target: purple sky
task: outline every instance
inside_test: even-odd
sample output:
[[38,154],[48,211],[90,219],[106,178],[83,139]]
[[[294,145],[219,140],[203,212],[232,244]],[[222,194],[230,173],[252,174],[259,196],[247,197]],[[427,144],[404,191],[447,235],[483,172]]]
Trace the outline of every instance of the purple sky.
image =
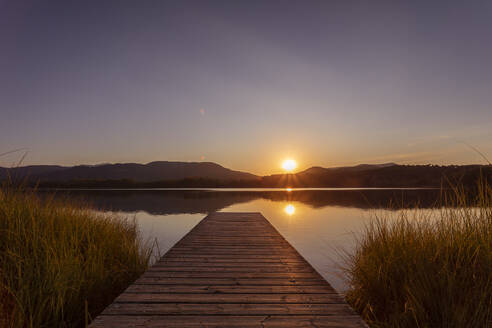
[[[482,159],[464,143],[477,147],[492,161],[492,1],[488,1],[138,1],[0,0],[0,153],[19,148],[30,150],[23,164],[92,164],[104,162],[147,162],[155,160],[213,161],[232,168],[262,174],[277,172],[283,159],[291,157],[298,161],[301,169],[312,165],[331,166],[386,162],[409,163],[483,163]],[[10,166],[21,157],[22,151],[0,157],[0,166]]]

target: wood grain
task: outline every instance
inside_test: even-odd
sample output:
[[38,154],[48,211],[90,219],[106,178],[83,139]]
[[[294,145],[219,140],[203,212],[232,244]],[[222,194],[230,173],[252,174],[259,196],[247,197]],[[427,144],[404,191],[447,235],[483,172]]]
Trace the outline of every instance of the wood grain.
[[209,215],[200,222],[143,275],[138,279],[94,320],[90,327],[302,327],[367,327],[361,319],[329,284],[278,232],[260,213],[215,213]]

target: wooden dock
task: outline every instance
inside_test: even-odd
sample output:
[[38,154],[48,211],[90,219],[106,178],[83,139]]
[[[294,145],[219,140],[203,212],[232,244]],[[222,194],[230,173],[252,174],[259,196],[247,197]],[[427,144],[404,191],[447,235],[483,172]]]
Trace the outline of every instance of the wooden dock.
[[279,233],[260,213],[215,213],[209,215],[198,224],[146,272],[95,319],[90,327],[281,327],[367,327],[362,320],[343,299]]

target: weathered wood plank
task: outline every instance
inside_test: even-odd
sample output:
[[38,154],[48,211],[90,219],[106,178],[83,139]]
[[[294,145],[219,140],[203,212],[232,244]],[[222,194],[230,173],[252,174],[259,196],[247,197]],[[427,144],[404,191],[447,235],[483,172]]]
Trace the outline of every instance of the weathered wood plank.
[[257,263],[239,263],[235,262],[229,263],[215,263],[213,264],[201,262],[176,262],[156,263],[150,270],[157,271],[174,271],[187,270],[191,269],[200,271],[213,269],[220,272],[220,271],[232,269],[239,269],[251,271],[247,269],[252,269],[254,273],[256,269],[261,269],[304,272],[312,272],[312,269],[299,264],[273,263],[269,262]]
[[166,293],[170,294],[175,293],[188,293],[195,294],[206,293],[229,294],[234,294],[238,293],[243,294],[258,294],[262,293],[283,294],[296,294],[305,293],[312,294],[316,293],[323,294],[337,294],[335,290],[330,286],[321,285],[315,286],[232,286],[210,285],[147,285],[131,284],[124,293]]
[[214,257],[203,257],[199,258],[193,257],[170,257],[164,256],[154,265],[166,264],[173,265],[173,262],[180,262],[203,263],[208,263],[215,264],[219,265],[225,263],[243,264],[250,263],[254,264],[265,263],[272,263],[290,265],[290,264],[295,265],[304,264],[305,262],[300,259],[293,259],[285,258],[287,259],[273,258],[243,258],[239,262],[237,258],[226,258],[222,257],[218,258]]
[[273,285],[279,286],[290,285],[309,286],[318,285],[323,285],[327,282],[322,279],[297,279],[281,278],[275,279],[271,278],[267,279],[246,279],[224,278],[174,278],[152,277],[143,277],[136,280],[135,284],[145,284],[182,285],[201,285],[205,284],[226,285],[268,285],[266,286]]
[[107,315],[116,315],[120,314],[127,315],[188,315],[192,314],[201,315],[213,314],[228,315],[284,315],[288,314],[295,315],[353,315],[354,311],[345,304],[314,304],[310,303],[298,304],[285,303],[277,304],[263,304],[209,303],[200,303],[196,304],[190,303],[117,303],[115,302],[103,312]]
[[283,278],[296,279],[322,279],[311,273],[302,273],[280,272],[239,272],[235,271],[223,272],[212,271],[208,272],[207,271],[201,272],[178,272],[156,271],[147,271],[141,276],[144,278],[151,278],[155,277],[166,278],[222,278],[245,279],[279,279]]
[[191,258],[189,259],[198,258],[203,258],[211,260],[224,260],[231,259],[242,262],[242,260],[246,259],[269,260],[291,261],[293,260],[297,261],[301,261],[303,259],[300,257],[291,255],[289,256],[270,255],[248,254],[198,254],[194,253],[180,254],[169,252],[163,257],[163,260],[166,260],[172,257],[176,259],[183,258]]
[[114,300],[118,303],[130,302],[135,303],[245,303],[306,303],[315,304],[344,303],[343,298],[337,294],[330,293],[324,294],[235,294],[208,294],[204,295],[200,294],[194,294],[142,293],[127,293],[122,294]]
[[163,316],[132,316],[120,315],[116,316],[108,315],[101,315],[95,320],[91,326],[95,328],[110,327],[148,327],[152,328],[159,327],[207,327],[240,328],[277,328],[286,327],[305,328],[309,327],[330,328],[361,328],[366,327],[358,316],[353,315],[347,316],[291,316],[268,316],[264,315],[260,316],[229,316],[195,315],[191,316],[187,315],[173,316],[169,315]]
[[214,213],[202,220],[152,267],[138,279],[94,320],[90,327],[366,327],[363,322],[336,292],[274,228],[260,213]]

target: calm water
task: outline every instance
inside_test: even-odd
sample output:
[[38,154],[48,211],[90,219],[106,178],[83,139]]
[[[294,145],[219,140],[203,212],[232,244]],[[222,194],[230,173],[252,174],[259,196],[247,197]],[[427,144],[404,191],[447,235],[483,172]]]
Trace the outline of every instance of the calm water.
[[304,189],[300,190],[270,189],[183,189],[177,190],[162,189],[158,190],[88,190],[68,191],[72,196],[85,198],[102,210],[120,213],[127,217],[136,217],[144,239],[158,240],[161,255],[172,246],[207,214],[216,211],[241,212],[261,212],[286,239],[338,290],[343,293],[346,287],[340,267],[343,263],[339,250],[352,251],[356,239],[365,225],[372,219],[375,213],[384,213],[394,216],[395,212],[403,208],[413,208],[417,203],[421,207],[433,209],[439,196],[439,191],[433,190],[399,189]]

